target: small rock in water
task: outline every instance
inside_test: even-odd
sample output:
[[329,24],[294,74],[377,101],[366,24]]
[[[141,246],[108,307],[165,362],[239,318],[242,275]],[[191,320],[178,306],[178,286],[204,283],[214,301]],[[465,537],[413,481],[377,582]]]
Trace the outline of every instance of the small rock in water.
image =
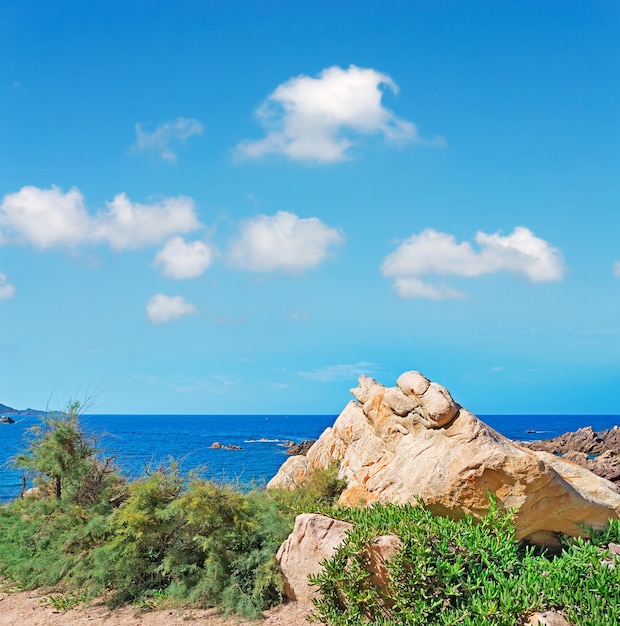
[[293,441],[286,451],[287,455],[301,455],[305,456],[309,450],[315,442],[315,440],[305,440],[296,445]]
[[232,444],[223,444],[219,442],[213,442],[210,448],[215,449],[235,450],[239,450],[243,449],[240,446]]

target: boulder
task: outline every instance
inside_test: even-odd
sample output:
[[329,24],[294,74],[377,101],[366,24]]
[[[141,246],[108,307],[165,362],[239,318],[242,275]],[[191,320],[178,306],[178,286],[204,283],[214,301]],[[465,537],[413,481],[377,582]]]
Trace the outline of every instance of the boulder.
[[305,456],[290,456],[267,486],[291,488],[304,482],[316,469],[325,468],[333,461],[339,462],[339,478],[346,479],[347,485],[340,498],[341,505],[361,506],[376,502],[413,502],[420,497],[435,513],[456,517],[469,514],[480,518],[488,508],[488,493],[493,494],[502,506],[516,510],[517,537],[545,543],[558,531],[572,536],[583,535],[582,524],[600,528],[610,519],[620,516],[620,490],[610,482],[575,464],[543,451],[533,451],[508,440],[454,401],[448,391],[440,385],[431,382],[418,372],[407,372],[399,377],[396,387],[388,388],[366,376],[360,377],[358,388],[351,390],[356,399],[346,406],[331,428],[327,428]]
[[535,626],[571,626],[571,625],[562,614],[554,611],[547,611],[543,612],[538,612],[533,614],[526,623],[526,625]]
[[284,592],[288,599],[309,603],[317,596],[317,589],[309,585],[308,578],[309,574],[318,574],[322,570],[321,562],[332,557],[337,547],[345,538],[348,531],[352,528],[352,524],[317,514],[299,514],[296,519],[294,529],[287,539],[280,547],[277,553],[276,558],[285,579]]
[[[352,528],[352,524],[317,514],[299,514],[296,519],[293,531],[279,549],[276,557],[285,580],[284,591],[287,598],[309,604],[318,594],[318,589],[308,583],[308,575],[322,572],[322,562],[332,557],[336,549],[344,540],[348,531]],[[392,534],[375,538],[368,550],[368,570],[372,575],[372,582],[380,588],[386,589],[388,576],[387,562],[400,546],[400,539]]]

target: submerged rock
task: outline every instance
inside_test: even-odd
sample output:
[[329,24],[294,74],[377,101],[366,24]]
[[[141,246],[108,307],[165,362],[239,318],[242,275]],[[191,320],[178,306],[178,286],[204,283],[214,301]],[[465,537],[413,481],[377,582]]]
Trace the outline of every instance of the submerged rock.
[[583,534],[582,525],[601,527],[610,519],[620,516],[620,490],[608,481],[575,464],[548,453],[531,450],[510,441],[455,402],[443,386],[431,382],[418,372],[407,372],[399,377],[396,387],[388,388],[366,376],[360,377],[358,387],[351,391],[356,399],[347,405],[331,428],[327,428],[305,456],[291,456],[267,486],[292,488],[308,479],[316,469],[327,467],[332,460],[340,463],[339,478],[346,479],[347,485],[340,498],[342,505],[361,506],[376,502],[413,502],[419,497],[436,513],[456,517],[468,514],[478,517],[484,515],[488,507],[488,493],[494,495],[502,506],[516,510],[517,537],[547,544],[557,531],[575,536]]

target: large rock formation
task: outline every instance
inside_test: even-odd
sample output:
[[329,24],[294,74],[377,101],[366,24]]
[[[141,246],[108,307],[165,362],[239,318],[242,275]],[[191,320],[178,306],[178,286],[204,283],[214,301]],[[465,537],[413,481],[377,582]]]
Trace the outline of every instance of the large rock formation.
[[267,487],[293,487],[305,481],[317,468],[325,468],[334,460],[340,463],[339,477],[347,480],[347,486],[341,496],[341,504],[357,506],[378,502],[410,502],[419,497],[436,513],[457,517],[467,514],[482,516],[488,507],[488,493],[493,493],[503,506],[516,509],[517,536],[545,543],[551,540],[551,533],[582,534],[581,525],[603,526],[608,519],[620,517],[620,490],[608,481],[575,464],[548,453],[532,451],[508,440],[456,403],[445,388],[412,371],[399,376],[396,387],[387,388],[365,375],[359,378],[359,387],[351,391],[357,400],[349,403],[331,428],[326,429],[306,455],[289,457]]

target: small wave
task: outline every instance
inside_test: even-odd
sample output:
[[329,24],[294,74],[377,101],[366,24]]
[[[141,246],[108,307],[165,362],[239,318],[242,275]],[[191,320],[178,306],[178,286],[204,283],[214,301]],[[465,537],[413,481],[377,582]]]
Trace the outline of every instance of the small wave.
[[262,438],[258,439],[252,439],[244,440],[244,443],[279,443],[283,441],[282,439],[275,439]]

